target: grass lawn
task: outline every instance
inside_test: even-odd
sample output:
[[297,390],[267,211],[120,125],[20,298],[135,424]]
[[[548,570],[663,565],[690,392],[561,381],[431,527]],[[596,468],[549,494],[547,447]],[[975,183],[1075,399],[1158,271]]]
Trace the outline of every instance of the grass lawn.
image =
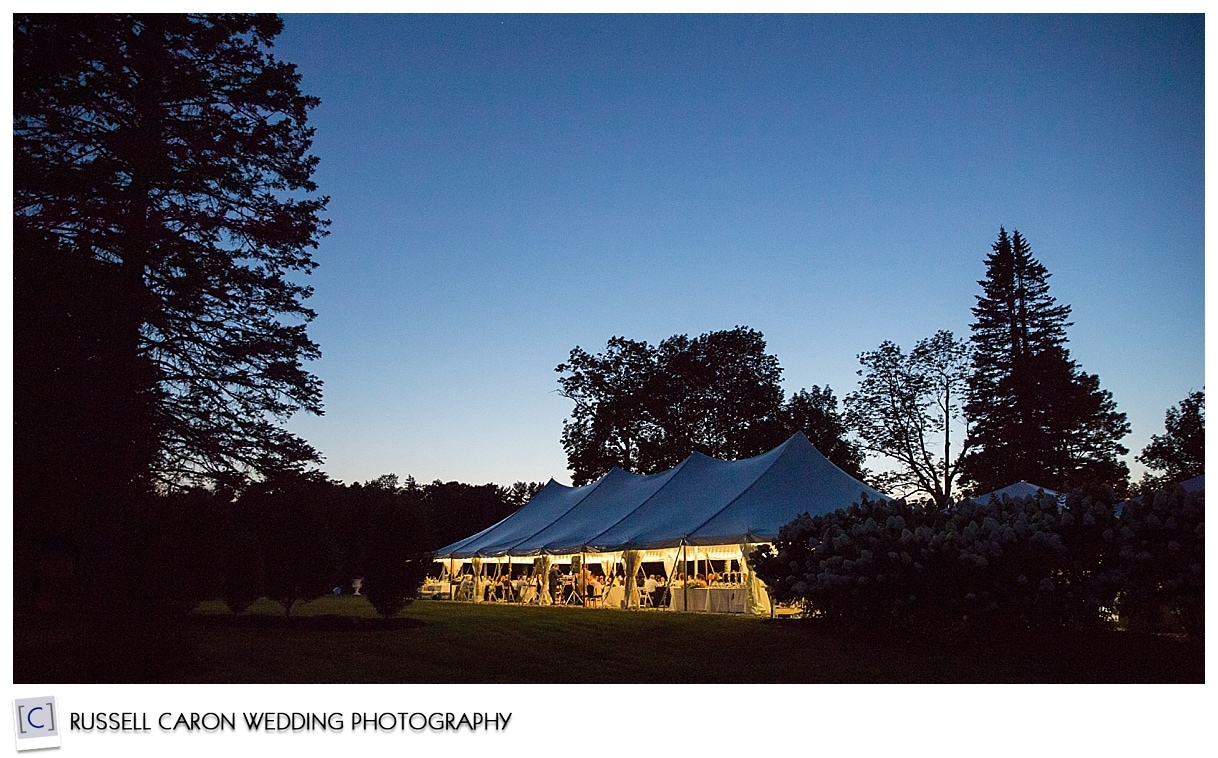
[[[256,683],[542,683],[997,682],[1203,682],[1204,653],[1202,644],[1116,632],[1093,635],[1030,636],[987,642],[869,639],[850,637],[812,622],[747,618],[741,616],[417,601],[388,626],[380,622],[364,597],[327,597],[296,606],[289,620],[278,605],[264,600],[236,619],[219,603],[204,603],[189,620],[163,623],[151,630],[131,628],[100,636],[81,627],[86,621],[18,614],[14,623],[15,678],[16,682],[137,681]],[[145,664],[136,667],[90,666],[90,661],[116,659],[137,648],[144,651]],[[35,649],[68,651],[53,659],[32,659]]]

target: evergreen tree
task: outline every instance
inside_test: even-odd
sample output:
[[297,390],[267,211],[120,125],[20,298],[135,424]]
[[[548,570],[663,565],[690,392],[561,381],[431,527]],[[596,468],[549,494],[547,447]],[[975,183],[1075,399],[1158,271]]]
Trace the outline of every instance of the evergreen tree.
[[320,382],[302,366],[320,353],[305,331],[315,313],[303,304],[311,291],[299,279],[314,268],[311,251],[324,234],[324,198],[316,197],[307,113],[318,101],[301,93],[295,66],[275,59],[268,50],[283,24],[277,17],[258,15],[19,14],[14,17],[14,144],[15,420],[15,553],[24,578],[37,561],[31,546],[47,539],[85,540],[86,575],[103,584],[118,581],[113,564],[132,531],[133,505],[152,492],[219,483],[238,486],[269,471],[297,468],[320,457],[308,443],[283,429],[282,421],[298,410],[320,413]]
[[[319,354],[304,327],[315,314],[302,303],[311,290],[292,278],[315,268],[310,252],[324,233],[323,198],[301,197],[315,191],[307,112],[318,100],[301,94],[295,66],[275,60],[268,50],[283,24],[277,17],[241,15],[60,15],[16,17],[14,119],[15,233],[25,261],[35,253],[42,259],[18,269],[18,285],[32,308],[64,309],[50,298],[91,289],[94,278],[104,282],[110,305],[99,324],[80,325],[107,335],[99,354],[116,353],[119,368],[138,366],[142,384],[123,392],[145,396],[144,434],[155,438],[145,475],[168,487],[225,479],[317,459],[316,451],[275,424],[298,409],[320,412],[320,384],[300,363]],[[36,335],[42,330],[32,319],[23,323]],[[119,382],[117,370],[97,382]]]
[[963,461],[963,475],[979,493],[1023,480],[1064,491],[1090,481],[1123,489],[1128,478],[1128,468],[1118,457],[1128,451],[1118,441],[1130,431],[1125,415],[1117,410],[1110,393],[1100,388],[1098,377],[1081,371],[1066,349],[1069,305],[1058,304],[1048,291],[1048,270],[1032,256],[1030,245],[1017,230],[1009,235],[1003,228],[986,261],[987,274],[973,311],[972,338],[974,354],[966,412],[972,427],[972,448]]

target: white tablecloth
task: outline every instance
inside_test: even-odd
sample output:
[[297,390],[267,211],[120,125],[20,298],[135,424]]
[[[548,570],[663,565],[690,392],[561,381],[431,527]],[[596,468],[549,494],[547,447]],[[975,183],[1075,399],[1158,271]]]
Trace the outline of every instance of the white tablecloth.
[[620,585],[606,589],[603,598],[603,603],[604,607],[618,609],[623,608],[622,603],[624,599],[624,587]]
[[[682,587],[671,587],[671,600],[670,607],[676,610],[727,613],[744,613],[747,587],[691,587],[687,589]],[[686,605],[686,595],[688,591],[688,609]]]
[[448,599],[451,597],[450,592],[451,586],[449,581],[444,580],[442,581],[430,581],[425,583],[421,591],[421,596],[429,598],[436,597],[444,599]]

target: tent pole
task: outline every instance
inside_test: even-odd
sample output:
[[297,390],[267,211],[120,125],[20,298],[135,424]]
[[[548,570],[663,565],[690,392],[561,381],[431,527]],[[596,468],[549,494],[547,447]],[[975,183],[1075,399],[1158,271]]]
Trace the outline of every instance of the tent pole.
[[682,544],[682,574],[684,579],[683,584],[683,611],[688,612],[688,591],[690,579],[688,574],[687,555],[687,550],[685,541],[683,537]]
[[[619,562],[623,562],[623,570],[625,570],[624,561],[624,551],[619,551],[618,557],[614,558],[612,566],[613,579],[616,579],[617,573],[617,567]],[[623,597],[621,609],[625,610],[629,608],[629,605],[625,591],[624,581],[623,583]],[[612,586],[612,583],[609,577],[607,577],[606,586]],[[606,587],[604,594],[607,594],[608,590]]]

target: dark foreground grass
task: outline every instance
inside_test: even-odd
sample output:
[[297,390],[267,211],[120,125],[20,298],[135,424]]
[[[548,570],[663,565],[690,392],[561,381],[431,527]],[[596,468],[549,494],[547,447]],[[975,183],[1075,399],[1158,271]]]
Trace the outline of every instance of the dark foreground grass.
[[[814,622],[760,619],[721,615],[417,602],[386,626],[362,597],[322,598],[294,609],[292,619],[282,619],[282,607],[261,603],[240,617],[231,617],[221,604],[203,604],[190,619],[99,634],[96,622],[18,614],[14,624],[15,682],[147,681],[245,683],[726,683],[1083,682],[1088,683],[1203,682],[1203,645],[1179,640],[1114,632],[1090,635],[1029,636],[982,641],[861,638],[826,629]],[[37,650],[67,651],[47,658]]]

